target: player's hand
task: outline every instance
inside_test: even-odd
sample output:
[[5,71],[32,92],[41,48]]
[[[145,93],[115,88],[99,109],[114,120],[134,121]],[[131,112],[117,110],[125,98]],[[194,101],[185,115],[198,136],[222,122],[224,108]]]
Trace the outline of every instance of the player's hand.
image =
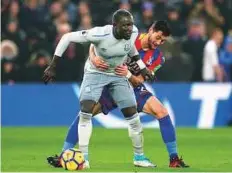
[[46,83],[51,82],[55,80],[56,76],[56,74],[55,67],[51,66],[49,66],[45,69],[44,74],[42,78],[45,84],[48,84]]
[[91,61],[95,67],[102,71],[104,71],[108,69],[109,67],[109,65],[100,57],[96,56],[92,58],[91,57]]
[[115,74],[121,76],[126,76],[128,72],[128,68],[127,65],[120,65],[116,67],[115,70]]
[[141,74],[144,78],[147,82],[148,81],[152,82],[153,81],[155,77],[154,72],[148,69],[149,68],[145,68],[141,70]]

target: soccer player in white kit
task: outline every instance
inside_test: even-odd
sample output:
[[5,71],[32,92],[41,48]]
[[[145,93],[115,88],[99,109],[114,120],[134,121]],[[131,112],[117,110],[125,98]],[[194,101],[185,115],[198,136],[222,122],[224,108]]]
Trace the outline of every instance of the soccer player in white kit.
[[55,78],[55,69],[57,61],[62,55],[68,46],[70,42],[82,43],[87,42],[94,44],[95,55],[103,57],[104,61],[108,63],[110,67],[104,72],[98,69],[89,61],[86,63],[85,72],[80,92],[80,102],[81,110],[79,114],[80,119],[78,127],[79,139],[79,148],[84,154],[86,162],[85,167],[89,169],[88,148],[89,142],[92,132],[92,112],[95,104],[98,102],[104,87],[107,86],[111,95],[121,110],[128,124],[129,137],[131,138],[134,151],[134,165],[144,167],[155,167],[155,165],[145,157],[143,149],[143,131],[136,107],[136,102],[133,90],[126,77],[118,76],[114,73],[115,68],[123,64],[128,56],[136,60],[141,70],[142,75],[146,78],[151,77],[150,71],[146,69],[145,65],[140,58],[134,43],[138,34],[138,30],[133,24],[133,18],[129,11],[120,9],[115,12],[112,19],[113,25],[108,25],[101,27],[97,27],[87,30],[68,33],[63,36],[56,49],[52,62],[47,68],[44,73],[43,79],[45,83],[49,82]]

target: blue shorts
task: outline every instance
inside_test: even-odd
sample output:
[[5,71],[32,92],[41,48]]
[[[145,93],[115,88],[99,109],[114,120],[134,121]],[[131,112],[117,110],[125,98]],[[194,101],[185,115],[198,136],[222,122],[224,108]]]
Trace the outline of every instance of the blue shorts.
[[[152,96],[153,96],[151,92],[150,92],[146,89],[145,85],[142,84],[135,88],[134,87],[134,91],[136,98],[137,106],[137,110],[138,112],[142,112],[144,106],[147,100]],[[111,96],[109,92],[107,87],[105,87],[100,98],[99,103],[101,104],[102,112],[106,115],[111,111],[118,107],[117,106],[115,102]]]

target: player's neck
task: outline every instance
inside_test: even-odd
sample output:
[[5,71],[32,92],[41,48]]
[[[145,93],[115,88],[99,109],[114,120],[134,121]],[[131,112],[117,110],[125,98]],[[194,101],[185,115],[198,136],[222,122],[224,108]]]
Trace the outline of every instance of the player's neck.
[[147,33],[141,40],[141,46],[144,51],[150,50],[149,49],[149,36]]

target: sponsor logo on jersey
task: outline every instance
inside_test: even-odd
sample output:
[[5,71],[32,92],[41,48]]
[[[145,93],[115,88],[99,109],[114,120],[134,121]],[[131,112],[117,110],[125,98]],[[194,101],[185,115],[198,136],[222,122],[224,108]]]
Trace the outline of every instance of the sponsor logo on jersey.
[[129,51],[131,47],[130,44],[125,44],[124,49],[125,51]]
[[150,57],[152,57],[151,55],[146,63],[147,65],[151,65],[152,63],[152,58]]

